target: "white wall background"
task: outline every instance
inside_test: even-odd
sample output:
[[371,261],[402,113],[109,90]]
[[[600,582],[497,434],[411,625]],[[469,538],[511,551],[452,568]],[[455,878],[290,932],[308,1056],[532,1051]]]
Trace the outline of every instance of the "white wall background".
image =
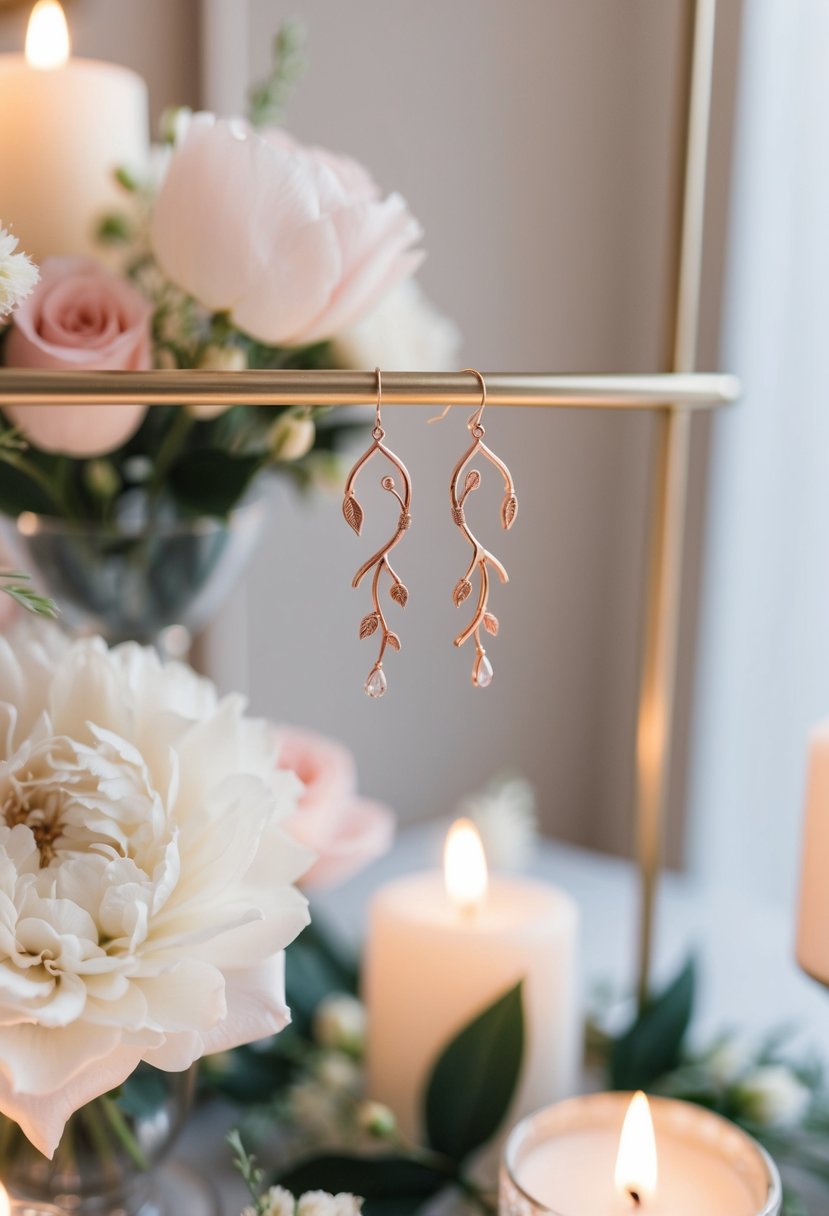
[[796,879],[808,728],[829,713],[829,493],[829,156],[829,6],[820,0],[754,0],[746,6],[743,79],[739,102],[735,199],[732,215],[724,362],[742,377],[746,394],[740,406],[721,420],[714,446],[690,817],[695,868],[712,883],[768,894],[791,894]]
[[[464,359],[488,370],[642,370],[659,366],[666,320],[674,107],[682,6],[672,0],[558,2],[478,0],[365,0],[340,6],[318,0],[252,0],[229,17],[223,0],[207,0],[213,44],[224,47],[218,72],[212,60],[205,75],[223,99],[243,97],[242,82],[230,83],[247,10],[250,77],[265,73],[273,34],[282,18],[298,12],[311,30],[311,69],[291,112],[290,125],[301,138],[353,153],[368,164],[385,188],[399,188],[425,226],[429,256],[421,278],[433,298],[458,320],[466,336]],[[381,704],[368,703],[360,688],[373,656],[355,635],[366,601],[350,589],[351,575],[368,551],[344,526],[337,498],[302,504],[281,490],[274,497],[271,530],[248,581],[246,600],[232,605],[210,643],[211,664],[227,683],[249,685],[254,709],[342,736],[357,750],[364,788],[412,816],[446,809],[464,792],[506,766],[527,773],[539,788],[547,828],[572,838],[623,848],[628,839],[641,570],[650,429],[643,418],[491,412],[489,437],[513,468],[521,502],[520,521],[507,537],[499,533],[496,511],[477,520],[509,568],[512,583],[492,596],[503,630],[490,649],[497,681],[486,694],[469,685],[470,655],[451,648],[460,615],[449,596],[466,558],[448,515],[446,482],[466,437],[460,414],[428,429],[424,411],[389,412],[387,432],[415,476],[414,526],[397,554],[412,600],[399,622],[404,652],[387,663],[391,689]],[[239,663],[240,639],[247,640],[247,664]]]

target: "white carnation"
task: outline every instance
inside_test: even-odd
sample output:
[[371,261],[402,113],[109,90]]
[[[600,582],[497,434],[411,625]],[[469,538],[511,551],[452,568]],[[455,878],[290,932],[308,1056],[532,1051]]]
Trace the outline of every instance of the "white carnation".
[[461,334],[454,322],[436,309],[414,279],[407,279],[386,295],[377,308],[357,324],[337,335],[334,341],[334,356],[337,366],[359,368],[380,366],[401,371],[450,371],[458,366]]
[[271,1187],[262,1198],[260,1209],[261,1216],[294,1216],[296,1208],[296,1202],[293,1195],[283,1187]]
[[31,293],[39,278],[39,271],[24,253],[17,252],[18,240],[0,226],[0,321],[9,314]]
[[0,1107],[46,1156],[53,1153],[68,1117],[79,1107],[124,1081],[141,1060],[170,1071],[186,1069],[195,1059],[280,1030],[290,1017],[284,1003],[282,951],[308,921],[306,901],[292,885],[309,864],[309,854],[282,832],[279,822],[296,810],[298,786],[293,775],[275,770],[273,736],[266,724],[246,718],[240,697],[219,698],[213,685],[179,663],[163,665],[153,651],[130,643],[109,651],[99,638],[70,642],[54,627],[26,621],[0,640]]

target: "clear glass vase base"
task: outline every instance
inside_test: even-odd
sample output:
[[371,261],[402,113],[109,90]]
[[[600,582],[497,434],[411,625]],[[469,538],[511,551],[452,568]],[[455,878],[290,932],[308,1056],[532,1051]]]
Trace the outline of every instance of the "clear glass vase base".
[[[182,1162],[173,1161],[159,1168],[154,1175],[152,1195],[135,1216],[221,1216],[221,1209],[218,1196],[211,1184]],[[111,1216],[119,1216],[118,1212]]]
[[52,1201],[69,1216],[221,1216],[221,1206],[217,1192],[210,1183],[187,1165],[179,1161],[172,1161],[156,1168],[151,1177],[144,1179],[142,1198],[125,1198],[121,1201],[103,1196],[99,1199],[58,1194],[52,1196]]

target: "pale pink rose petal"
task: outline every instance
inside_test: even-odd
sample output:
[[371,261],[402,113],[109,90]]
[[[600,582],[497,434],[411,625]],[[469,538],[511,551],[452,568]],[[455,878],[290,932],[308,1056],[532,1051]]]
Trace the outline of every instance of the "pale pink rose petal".
[[356,798],[356,768],[353,756],[341,745],[311,732],[278,726],[274,731],[279,751],[278,765],[296,773],[304,786],[298,809],[283,825],[294,838],[317,854],[317,860],[303,876],[301,885],[308,887],[328,885],[340,882],[386,852],[393,841],[395,821],[391,810],[379,804]]
[[[315,833],[314,826],[304,820],[301,812],[291,820],[291,830],[296,839],[312,848],[318,848],[321,854],[318,860],[303,877],[302,884],[307,889],[337,885],[351,877],[371,862],[385,855],[393,844],[395,829],[395,817],[388,807],[366,800],[355,800],[343,808],[339,814],[335,833],[328,839]],[[319,847],[320,838],[325,841],[324,847]]]

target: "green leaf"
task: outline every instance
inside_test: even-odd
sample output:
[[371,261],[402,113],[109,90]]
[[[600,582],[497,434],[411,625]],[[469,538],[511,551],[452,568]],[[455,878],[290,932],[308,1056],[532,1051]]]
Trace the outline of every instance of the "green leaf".
[[150,1118],[167,1102],[167,1086],[164,1080],[155,1069],[143,1067],[139,1069],[124,1082],[114,1096],[119,1107],[127,1114],[135,1118]]
[[27,473],[13,466],[10,460],[5,460],[0,452],[0,512],[12,516],[28,511],[38,514],[53,515],[57,513],[55,499],[49,495],[41,484]]
[[170,488],[179,505],[190,513],[224,518],[240,500],[253,478],[262,466],[262,460],[255,456],[234,457],[218,449],[205,449],[188,452],[175,463],[170,474]]
[[311,923],[286,951],[286,997],[296,1026],[303,1034],[310,1034],[314,1011],[319,1003],[334,990],[356,993],[358,984],[355,968],[316,923]]
[[476,1017],[445,1047],[433,1068],[425,1093],[425,1118],[429,1145],[458,1163],[491,1138],[503,1121],[515,1090],[522,1063],[524,1044],[524,1023],[522,993],[523,980]]
[[681,1061],[683,1045],[692,1016],[696,983],[696,969],[694,959],[690,958],[674,981],[660,994],[649,1002],[627,1031],[614,1042],[610,1062],[610,1084],[614,1090],[646,1090],[667,1073],[678,1067]]
[[365,1199],[364,1216],[411,1216],[425,1202],[452,1182],[451,1176],[431,1166],[400,1156],[382,1156],[362,1157],[347,1155],[331,1155],[311,1158],[277,1175],[271,1183],[283,1186],[297,1195],[309,1190],[323,1189],[332,1193],[345,1192],[361,1196]]

